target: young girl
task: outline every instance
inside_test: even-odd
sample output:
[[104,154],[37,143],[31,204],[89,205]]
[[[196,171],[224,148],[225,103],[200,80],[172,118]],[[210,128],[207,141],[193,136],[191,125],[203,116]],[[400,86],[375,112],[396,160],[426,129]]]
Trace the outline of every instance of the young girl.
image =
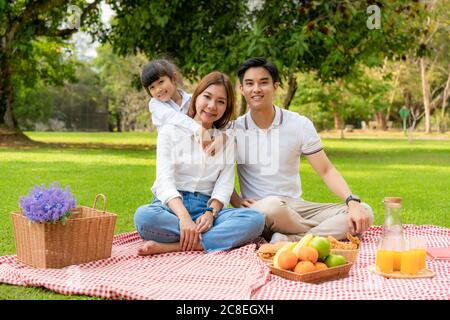
[[[234,248],[254,239],[260,235],[264,226],[264,218],[258,211],[247,208],[227,208],[234,186],[234,169],[235,165],[234,150],[234,139],[229,139],[214,158],[206,158],[194,135],[188,133],[188,129],[179,126],[167,125],[159,131],[157,146],[156,180],[152,188],[154,196],[152,203],[138,208],[134,219],[137,230],[143,239],[148,241],[138,250],[138,255],[148,255],[168,252],[185,251],[204,251],[209,252]],[[215,136],[223,135],[222,129],[228,125],[234,110],[234,98],[233,85],[227,76],[219,72],[211,72],[200,81],[193,95],[189,108],[189,115]]]
[[166,59],[156,59],[144,66],[141,76],[141,82],[148,94],[152,97],[149,103],[149,109],[152,115],[152,121],[158,132],[161,126],[169,124],[184,128],[197,135],[202,146],[209,155],[214,155],[217,150],[220,149],[225,142],[225,133],[220,136],[211,143],[212,138],[207,130],[187,115],[191,98],[191,94],[186,93],[185,91],[177,88],[177,84],[181,83],[180,73],[175,65]]

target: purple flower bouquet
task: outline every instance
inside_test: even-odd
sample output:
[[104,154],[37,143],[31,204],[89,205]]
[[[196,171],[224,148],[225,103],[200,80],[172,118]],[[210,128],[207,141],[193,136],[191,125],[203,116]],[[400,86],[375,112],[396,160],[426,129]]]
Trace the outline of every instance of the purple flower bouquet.
[[59,183],[52,183],[47,189],[44,184],[40,186],[36,185],[30,190],[28,195],[20,197],[19,201],[19,205],[29,220],[33,222],[47,222],[56,223],[59,219],[64,225],[72,211],[76,206],[76,201],[74,195],[70,193],[70,189],[67,185],[66,190],[62,190]]

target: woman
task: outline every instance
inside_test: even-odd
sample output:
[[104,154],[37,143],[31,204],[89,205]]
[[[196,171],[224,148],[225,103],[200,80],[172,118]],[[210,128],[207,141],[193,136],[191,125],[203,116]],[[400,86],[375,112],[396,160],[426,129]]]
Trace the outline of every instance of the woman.
[[[213,157],[208,157],[197,142],[199,137],[186,129],[166,124],[158,133],[157,149],[156,180],[152,188],[155,197],[150,205],[141,206],[135,213],[135,225],[142,238],[147,241],[138,251],[138,255],[148,255],[168,252],[189,251],[204,251],[208,252],[231,249],[253,240],[261,234],[264,226],[264,218],[259,212],[252,209],[227,208],[234,186],[234,139],[226,139],[226,145]],[[190,104],[188,114],[210,132],[213,137],[221,136],[221,131],[229,122],[234,111],[235,100],[232,83],[226,75],[219,72],[212,72],[201,80],[193,94]]]

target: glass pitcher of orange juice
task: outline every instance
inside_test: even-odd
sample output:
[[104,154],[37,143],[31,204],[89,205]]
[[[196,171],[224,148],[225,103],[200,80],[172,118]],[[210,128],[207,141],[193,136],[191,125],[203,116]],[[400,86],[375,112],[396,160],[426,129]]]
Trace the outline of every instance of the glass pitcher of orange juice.
[[383,230],[382,237],[395,237],[403,239],[403,227],[400,216],[400,212],[402,207],[402,199],[399,197],[386,197],[382,200],[385,207],[385,217],[383,226]]
[[376,256],[376,266],[380,272],[386,273],[390,273],[401,270],[401,264],[402,254],[405,249],[405,240],[400,237],[383,237],[379,239],[378,246]]
[[402,223],[400,217],[400,212],[402,199],[398,197],[386,197],[382,200],[386,210],[386,213],[383,228],[383,232],[378,244],[376,259],[376,265],[379,270],[384,273],[390,273],[401,270],[401,265],[402,253],[405,249],[405,242]]

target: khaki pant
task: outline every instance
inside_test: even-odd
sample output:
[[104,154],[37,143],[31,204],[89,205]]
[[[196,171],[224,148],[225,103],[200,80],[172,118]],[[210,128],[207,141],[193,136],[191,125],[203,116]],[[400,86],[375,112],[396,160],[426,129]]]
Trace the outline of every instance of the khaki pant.
[[[296,241],[302,236],[307,233],[323,236],[332,236],[339,240],[346,239],[346,235],[349,231],[347,217],[348,207],[344,204],[320,203],[315,203],[286,197],[274,196],[269,196],[256,202],[252,207],[265,215],[265,226],[263,236],[266,240],[270,241],[272,235],[276,232],[288,235],[289,240]],[[371,207],[365,203],[362,203],[370,215],[371,219],[370,223],[373,224],[373,211]]]

